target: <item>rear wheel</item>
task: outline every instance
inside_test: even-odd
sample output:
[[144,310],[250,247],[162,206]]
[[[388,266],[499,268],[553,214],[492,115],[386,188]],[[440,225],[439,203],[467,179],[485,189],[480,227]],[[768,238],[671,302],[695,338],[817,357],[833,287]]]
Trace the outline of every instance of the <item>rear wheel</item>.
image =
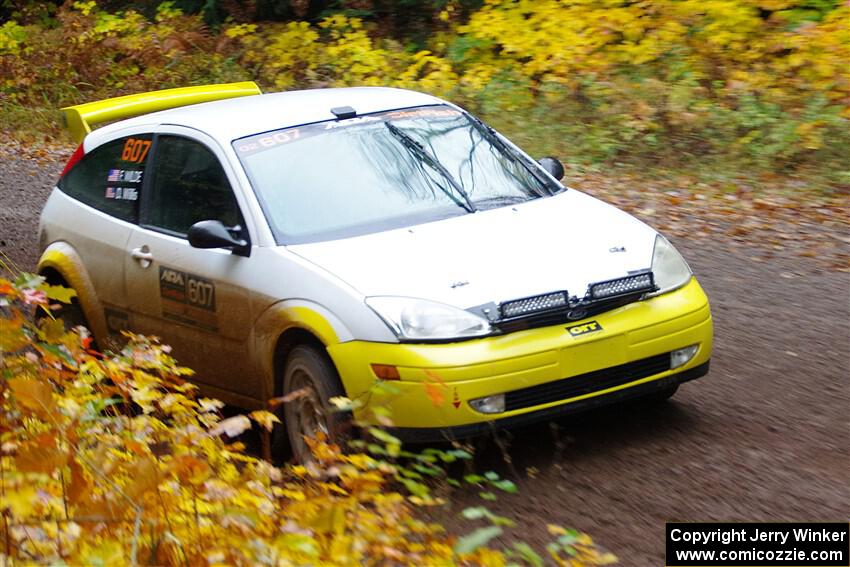
[[283,392],[285,396],[301,391],[293,400],[283,404],[283,427],[286,431],[293,456],[300,462],[307,462],[313,457],[305,438],[315,438],[322,433],[331,442],[340,443],[344,440],[350,426],[350,414],[338,411],[329,400],[336,396],[344,396],[345,394],[336,371],[331,362],[313,347],[301,345],[294,348],[288,356],[283,375]]
[[[42,309],[37,309],[36,316],[39,319],[46,318],[51,315],[55,318],[63,320],[66,331],[78,326],[83,326],[90,330],[90,327],[77,297],[72,297],[70,303],[65,303],[53,302],[52,305],[56,309],[50,309],[50,315],[49,315]],[[42,274],[48,284],[72,288],[57,271],[49,270]]]
[[74,297],[69,304],[60,304],[59,309],[52,311],[53,316],[64,321],[66,329],[71,329],[78,326],[82,326],[89,329],[89,325],[78,299]]

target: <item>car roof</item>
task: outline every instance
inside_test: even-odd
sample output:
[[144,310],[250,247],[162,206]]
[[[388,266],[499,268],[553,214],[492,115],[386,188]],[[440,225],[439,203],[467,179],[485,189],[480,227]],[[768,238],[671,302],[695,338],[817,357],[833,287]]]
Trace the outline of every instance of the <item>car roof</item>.
[[379,87],[353,87],[292,91],[235,98],[186,106],[148,114],[114,123],[95,130],[86,139],[86,147],[95,147],[111,139],[117,133],[125,128],[141,126],[176,125],[197,129],[224,143],[249,135],[304,124],[335,119],[332,108],[350,106],[359,114],[364,114],[414,106],[441,104],[445,102],[427,94],[402,89]]

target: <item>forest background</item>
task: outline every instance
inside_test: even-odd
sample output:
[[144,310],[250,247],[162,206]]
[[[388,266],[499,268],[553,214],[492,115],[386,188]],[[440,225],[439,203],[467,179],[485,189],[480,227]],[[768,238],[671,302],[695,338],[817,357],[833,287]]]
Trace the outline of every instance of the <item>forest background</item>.
[[664,174],[675,171],[711,180],[741,178],[772,184],[777,177],[803,179],[801,184],[829,194],[850,187],[850,1],[841,0],[223,0],[34,2],[29,0],[0,1],[0,102],[5,130],[18,140],[63,139],[56,109],[67,105],[162,88],[254,79],[267,91],[354,85],[395,86],[425,91],[454,101],[486,119],[536,156],[557,155],[575,172],[614,168]]

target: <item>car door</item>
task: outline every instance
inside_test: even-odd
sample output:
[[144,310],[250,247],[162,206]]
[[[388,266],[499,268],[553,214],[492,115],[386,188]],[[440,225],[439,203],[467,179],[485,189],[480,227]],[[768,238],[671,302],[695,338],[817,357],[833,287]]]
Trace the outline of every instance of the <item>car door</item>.
[[[50,241],[64,241],[70,243],[81,258],[91,282],[104,309],[107,333],[116,334],[127,327],[126,292],[122,266],[127,242],[138,218],[140,191],[153,137],[151,132],[141,131],[108,141],[91,150],[58,181],[58,188],[64,195],[58,195],[47,204],[54,210],[45,210],[45,215],[60,221],[51,223],[48,237]],[[101,336],[104,345],[109,344],[105,337]],[[100,314],[89,314],[91,318]]]
[[131,311],[134,329],[143,333],[156,335],[173,348],[173,354],[180,363],[197,371],[194,380],[207,388],[210,394],[232,399],[226,392],[254,399],[261,397],[259,382],[247,378],[251,371],[246,353],[251,324],[249,258],[226,249],[200,249],[190,246],[186,235],[191,225],[202,220],[218,220],[241,238],[250,241],[249,231],[235,192],[232,173],[220,148],[211,140],[189,129],[170,128],[172,132],[158,133],[154,144],[150,175],[146,183],[139,226],[132,231],[127,246],[124,267],[129,307]]

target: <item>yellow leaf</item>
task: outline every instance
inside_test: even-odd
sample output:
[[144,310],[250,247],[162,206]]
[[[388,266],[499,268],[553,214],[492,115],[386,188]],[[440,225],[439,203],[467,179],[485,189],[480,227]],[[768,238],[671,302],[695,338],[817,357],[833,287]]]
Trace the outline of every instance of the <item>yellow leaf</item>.
[[151,458],[141,458],[133,463],[127,470],[129,476],[131,481],[124,491],[128,497],[134,500],[148,492],[157,489],[159,482],[159,469],[157,461]]
[[176,458],[172,464],[173,470],[182,483],[201,484],[210,476],[210,468],[208,464],[190,455],[183,455]]
[[127,563],[127,552],[119,542],[114,540],[106,539],[96,546],[89,547],[79,559],[81,564],[92,565],[122,565]]
[[0,323],[0,350],[7,352],[14,352],[19,350],[28,344],[28,340],[22,329],[25,320],[17,313],[13,318],[9,319],[4,317],[1,325]]
[[66,463],[68,455],[57,447],[53,433],[44,433],[20,446],[15,459],[15,465],[18,470],[24,472],[50,473]]
[[73,289],[62,286],[51,285],[47,284],[43,284],[38,288],[45,292],[48,298],[57,301],[68,304],[71,303],[71,299],[77,296],[77,293]]
[[77,509],[75,515],[82,518],[95,519],[106,521],[118,519],[124,516],[129,509],[126,501],[122,498],[121,500],[85,500]]
[[280,419],[277,416],[270,412],[261,410],[250,412],[249,417],[255,421],[268,431],[272,431],[275,423],[281,423]]
[[344,530],[345,522],[345,511],[342,505],[338,504],[334,504],[329,507],[319,511],[315,516],[306,522],[307,526],[322,534],[340,534]]
[[65,333],[65,329],[64,322],[60,319],[56,319],[44,318],[40,324],[40,329],[42,332],[45,341],[52,343],[58,342]]
[[56,410],[56,403],[53,399],[53,387],[46,383],[39,380],[29,380],[22,378],[17,378],[13,380],[9,380],[9,387],[12,388],[12,393],[19,406],[22,406],[32,412],[45,421],[49,420],[53,415]]
[[70,504],[76,504],[84,500],[88,495],[91,489],[91,483],[84,473],[82,466],[75,460],[70,461],[71,476],[67,492],[68,497]]
[[13,490],[9,490],[4,494],[3,503],[3,507],[8,507],[11,511],[13,518],[20,519],[28,517],[31,513],[37,501],[37,493],[35,488],[31,486],[23,486]]

